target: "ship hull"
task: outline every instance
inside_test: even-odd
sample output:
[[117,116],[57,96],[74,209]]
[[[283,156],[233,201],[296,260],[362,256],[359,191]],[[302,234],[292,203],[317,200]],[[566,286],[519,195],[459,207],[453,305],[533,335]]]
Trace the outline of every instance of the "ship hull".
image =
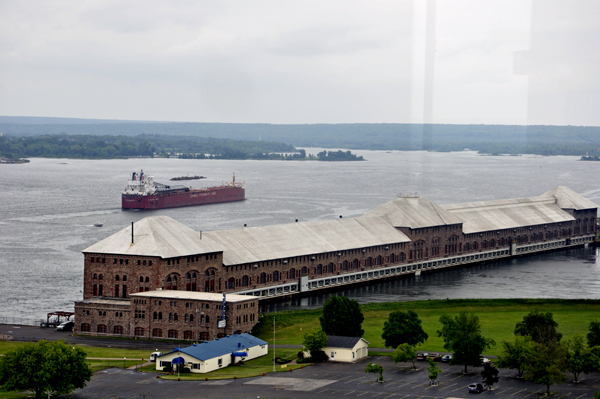
[[193,189],[186,191],[147,195],[122,194],[122,209],[142,209],[147,210],[202,205],[245,200],[245,187],[239,187],[223,186],[221,187],[214,187],[203,189]]

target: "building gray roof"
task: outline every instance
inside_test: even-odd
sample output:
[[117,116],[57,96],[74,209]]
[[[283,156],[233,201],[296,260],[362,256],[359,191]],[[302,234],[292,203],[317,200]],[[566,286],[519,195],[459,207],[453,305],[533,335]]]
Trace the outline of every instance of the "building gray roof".
[[227,249],[223,255],[225,265],[231,265],[255,262],[274,259],[282,259],[297,256],[337,251],[411,241],[406,235],[397,230],[382,218],[373,217],[369,218],[357,218],[339,219],[324,221],[297,223],[221,231],[205,232],[204,236]]
[[167,216],[151,216],[134,223],[134,243],[130,242],[132,225],[87,248],[82,252],[89,253],[116,254],[146,256],[154,256],[164,258],[169,258],[224,251],[222,247],[209,240],[200,239],[200,233]]
[[368,345],[369,342],[360,337],[333,336],[327,335],[327,342],[326,347],[337,348],[347,348],[352,349],[360,340],[364,340]]
[[424,198],[420,198],[415,196],[402,196],[379,206],[361,217],[380,217],[387,221],[394,227],[407,227],[413,229],[436,226],[459,224],[463,222],[460,218],[448,212],[442,207]]
[[244,334],[237,334],[187,347],[185,348],[176,348],[172,351],[161,356],[179,352],[184,353],[197,359],[203,361],[217,357],[227,355],[260,345],[267,345],[269,343],[246,333]]
[[463,233],[467,234],[490,231],[572,221],[576,219],[563,209],[590,209],[597,208],[597,205],[580,195],[565,187],[557,187],[552,190],[537,197],[488,201],[446,205],[441,206],[447,211],[464,221],[463,226]]
[[[223,294],[219,293],[198,292],[190,291],[166,290],[155,290],[153,291],[148,291],[130,294],[131,297],[138,297],[161,298],[185,300],[215,301],[222,302],[223,298]],[[241,302],[256,299],[259,297],[245,295],[231,294],[226,294],[226,302]]]

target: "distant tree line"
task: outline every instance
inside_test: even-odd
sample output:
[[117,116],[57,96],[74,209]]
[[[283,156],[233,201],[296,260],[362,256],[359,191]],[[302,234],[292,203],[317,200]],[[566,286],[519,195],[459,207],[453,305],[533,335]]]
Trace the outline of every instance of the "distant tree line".
[[142,156],[151,157],[156,155],[165,156],[176,156],[184,151],[188,154],[208,154],[215,158],[224,159],[239,159],[258,158],[273,152],[298,152],[293,146],[285,144],[261,141],[250,142],[238,140],[195,137],[146,135],[132,136],[52,135],[21,137],[0,136],[0,155],[9,158],[38,157],[73,158],[101,158],[105,159]]
[[141,134],[154,135],[208,137],[238,140],[264,140],[302,147],[335,148],[378,150],[398,150],[461,151],[466,148],[488,154],[513,154],[568,155],[600,154],[600,127],[570,126],[475,125],[425,124],[309,124],[301,125],[209,123],[160,123],[104,121],[84,121],[56,118],[55,123],[45,119],[35,123],[29,118],[0,118],[0,132],[16,136],[32,136],[46,134],[73,135],[110,135],[137,136]]
[[106,159],[130,157],[152,157],[157,156],[190,159],[254,159],[277,160],[303,160],[308,159],[330,161],[354,161],[363,159],[347,151],[324,151],[315,156],[306,157],[306,151],[287,144],[263,141],[249,141],[183,136],[167,136],[151,135],[125,136],[60,135],[43,135],[22,137],[0,136],[0,156],[12,159],[29,157]]

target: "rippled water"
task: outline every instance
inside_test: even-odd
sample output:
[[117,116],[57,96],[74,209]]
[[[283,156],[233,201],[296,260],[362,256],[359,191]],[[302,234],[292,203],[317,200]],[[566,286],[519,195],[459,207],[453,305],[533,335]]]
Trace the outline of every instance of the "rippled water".
[[[540,195],[558,185],[565,185],[600,204],[600,183],[593,180],[600,166],[598,162],[579,162],[577,157],[541,157],[537,156],[499,157],[480,156],[472,152],[449,153],[357,151],[369,161],[337,163],[313,162],[135,159],[110,161],[38,159],[23,165],[0,165],[0,316],[43,317],[47,311],[72,309],[74,301],[82,298],[83,249],[148,215],[167,215],[197,230],[216,230],[283,223],[357,216],[364,213],[404,192],[417,193],[439,204]],[[345,290],[345,294],[363,302],[444,298],[535,297],[600,298],[600,274],[596,250],[565,251],[429,274]],[[155,181],[166,182],[170,177],[199,174],[209,178],[188,183],[195,186],[215,185],[231,178],[235,170],[238,181],[246,181],[247,200],[242,202],[141,212],[121,211],[120,194],[130,173],[140,167],[155,177]],[[321,295],[267,306],[273,310],[303,306],[319,306],[325,298]],[[93,227],[94,223],[104,223],[102,228]],[[320,149],[307,149],[315,154]]]

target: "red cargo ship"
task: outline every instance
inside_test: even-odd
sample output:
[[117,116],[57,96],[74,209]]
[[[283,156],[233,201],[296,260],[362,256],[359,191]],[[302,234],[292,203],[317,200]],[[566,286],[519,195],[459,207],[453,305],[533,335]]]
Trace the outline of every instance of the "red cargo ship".
[[192,188],[179,185],[167,185],[155,182],[152,176],[148,176],[142,171],[138,172],[133,172],[131,179],[122,195],[122,209],[158,209],[209,204],[243,200],[245,199],[245,188],[243,183],[235,183],[235,173],[232,182],[224,183],[220,186],[204,188]]

